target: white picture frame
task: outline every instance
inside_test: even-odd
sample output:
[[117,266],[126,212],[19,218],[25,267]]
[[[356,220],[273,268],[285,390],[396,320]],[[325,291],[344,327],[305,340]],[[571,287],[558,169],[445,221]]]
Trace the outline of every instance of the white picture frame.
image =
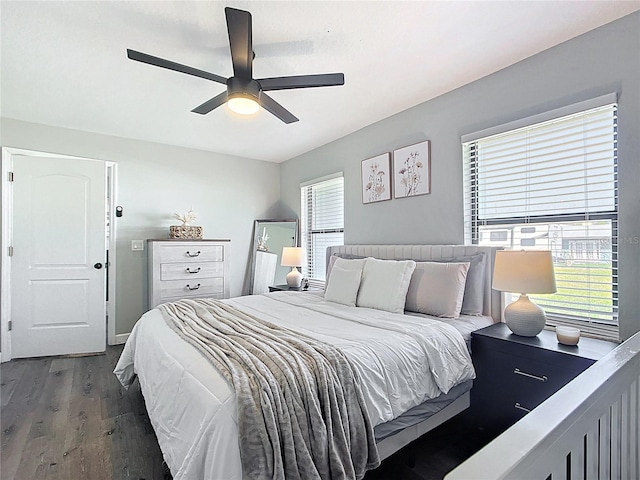
[[430,141],[427,140],[419,143],[394,150],[393,155],[393,177],[394,181],[393,186],[394,198],[401,198],[422,195],[430,193]]
[[362,197],[362,204],[368,204],[392,199],[391,188],[390,153],[386,153],[361,161]]

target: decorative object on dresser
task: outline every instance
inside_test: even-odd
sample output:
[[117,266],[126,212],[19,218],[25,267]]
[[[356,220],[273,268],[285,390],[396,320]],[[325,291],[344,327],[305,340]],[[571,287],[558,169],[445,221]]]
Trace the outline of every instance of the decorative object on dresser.
[[182,214],[178,213],[174,213],[174,217],[182,222],[182,225],[178,226],[170,226],[170,238],[173,239],[179,238],[180,239],[202,239],[203,234],[203,230],[201,226],[191,226],[189,224],[195,221],[198,214],[191,209],[187,212]]
[[362,161],[361,165],[362,193],[362,203],[365,204],[387,200],[391,200],[391,183],[390,160],[390,154],[386,153]]
[[493,288],[500,291],[521,293],[519,299],[506,307],[504,313],[505,322],[512,332],[520,336],[531,337],[538,335],[544,328],[546,321],[546,315],[543,309],[531,301],[526,294],[548,294],[557,292],[551,251],[502,251],[496,252],[493,281]]
[[421,195],[430,193],[430,141],[425,141],[420,143],[394,150],[393,155],[393,174],[394,182],[393,186],[394,198],[400,198]]
[[263,231],[261,236],[258,237],[258,241],[257,250],[259,251],[268,252],[269,250],[267,243],[269,236],[267,232],[266,231],[266,227],[263,227]]
[[305,263],[306,254],[303,247],[283,247],[281,265],[287,267],[292,267],[286,278],[287,283],[290,287],[299,289],[301,286],[303,275],[298,271],[297,267],[302,267]]
[[217,298],[228,298],[230,273],[229,262],[229,250],[230,240],[147,240],[148,264],[148,308],[151,309],[162,303],[187,298],[198,298],[202,297]]
[[566,346],[558,343],[554,332],[545,330],[533,338],[513,335],[504,323],[498,323],[471,333],[472,360],[476,371],[471,401],[474,417],[486,428],[498,433],[506,429],[616,347],[617,343],[589,338],[583,338],[579,346]]

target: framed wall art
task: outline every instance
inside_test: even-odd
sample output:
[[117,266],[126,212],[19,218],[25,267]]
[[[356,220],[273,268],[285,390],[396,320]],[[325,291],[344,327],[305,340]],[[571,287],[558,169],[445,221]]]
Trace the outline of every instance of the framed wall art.
[[393,182],[394,198],[400,198],[421,195],[430,193],[430,141],[425,141],[420,143],[397,149],[393,153]]
[[365,204],[391,199],[391,183],[390,160],[390,153],[386,153],[362,161],[361,167],[362,173],[362,202]]

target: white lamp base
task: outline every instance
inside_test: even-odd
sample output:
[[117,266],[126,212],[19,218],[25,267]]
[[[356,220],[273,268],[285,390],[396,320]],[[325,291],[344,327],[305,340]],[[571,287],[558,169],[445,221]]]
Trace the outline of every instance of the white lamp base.
[[543,309],[531,301],[526,294],[521,294],[520,298],[506,307],[504,312],[505,322],[512,332],[517,335],[528,337],[532,337],[536,336],[543,330],[546,323],[546,315]]
[[291,288],[300,288],[302,283],[303,275],[298,271],[296,267],[292,267],[292,270],[288,273],[286,277],[287,285]]

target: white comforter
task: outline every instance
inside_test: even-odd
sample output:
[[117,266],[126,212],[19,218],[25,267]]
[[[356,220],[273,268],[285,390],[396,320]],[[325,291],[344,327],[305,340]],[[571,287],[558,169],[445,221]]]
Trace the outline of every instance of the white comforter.
[[[278,292],[266,295],[238,297],[226,302],[252,315],[305,334],[340,348],[354,364],[363,379],[363,391],[373,426],[391,420],[424,401],[437,396],[461,382],[474,378],[474,370],[463,338],[457,330],[444,322],[423,317],[413,317],[370,309],[349,307],[325,301],[321,296],[294,292]],[[196,349],[179,338],[166,324],[159,311],[154,309],[143,316],[134,327],[114,372],[123,385],[128,386],[138,374],[148,412],[166,461],[175,479],[240,480],[242,476],[237,437],[235,397],[231,387],[215,369]]]

